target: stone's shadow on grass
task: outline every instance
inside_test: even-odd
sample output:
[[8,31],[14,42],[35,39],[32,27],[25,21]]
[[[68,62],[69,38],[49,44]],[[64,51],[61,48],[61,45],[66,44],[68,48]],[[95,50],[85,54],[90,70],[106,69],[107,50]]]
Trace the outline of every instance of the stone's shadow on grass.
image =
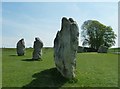
[[40,61],[40,60],[28,59],[24,59],[21,61],[28,61],[26,62],[36,61]]
[[15,54],[11,55],[8,56],[19,56]]
[[28,84],[22,87],[22,89],[36,88],[45,89],[58,89],[68,81],[68,79],[66,79],[60,74],[56,68],[53,68],[49,69],[42,71],[38,73],[36,73],[31,77],[35,78]]

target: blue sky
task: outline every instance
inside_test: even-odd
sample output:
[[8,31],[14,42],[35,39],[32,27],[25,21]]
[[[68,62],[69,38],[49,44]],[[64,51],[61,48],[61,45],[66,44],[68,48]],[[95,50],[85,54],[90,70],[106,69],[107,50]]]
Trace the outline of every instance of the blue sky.
[[[23,38],[25,39],[26,47],[32,47],[33,45],[34,39],[35,37],[39,37],[43,42],[44,43],[44,47],[52,47],[54,39],[58,30],[60,30],[61,26],[61,21],[62,17],[68,17],[66,18],[72,17],[78,24],[79,28],[79,32],[81,32],[81,26],[85,20],[97,20],[102,23],[108,26],[111,26],[116,34],[118,35],[118,3],[116,2],[76,2],[72,3],[68,2],[26,2],[3,2],[2,5],[2,46],[5,47],[16,47],[16,44],[19,39]],[[118,38],[117,36],[116,43],[116,48],[118,45]],[[81,45],[81,39],[79,36],[79,45]]]

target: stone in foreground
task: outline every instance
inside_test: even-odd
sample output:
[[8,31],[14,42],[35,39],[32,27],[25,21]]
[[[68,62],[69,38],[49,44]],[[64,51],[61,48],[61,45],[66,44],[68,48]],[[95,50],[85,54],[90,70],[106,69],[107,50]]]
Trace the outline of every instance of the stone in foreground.
[[98,53],[107,53],[108,47],[101,45],[98,50]]
[[25,53],[25,44],[24,39],[22,39],[18,41],[17,46],[17,52],[18,56],[23,56]]
[[41,59],[42,53],[43,43],[37,36],[35,39],[33,48],[34,48],[33,54],[33,58],[31,59],[36,60]]
[[61,30],[57,32],[56,38],[54,40],[54,58],[55,64],[58,70],[63,76],[70,79],[75,77],[76,61],[76,57],[78,46],[79,29],[77,23],[71,18],[68,19],[64,17],[62,19],[62,25]]

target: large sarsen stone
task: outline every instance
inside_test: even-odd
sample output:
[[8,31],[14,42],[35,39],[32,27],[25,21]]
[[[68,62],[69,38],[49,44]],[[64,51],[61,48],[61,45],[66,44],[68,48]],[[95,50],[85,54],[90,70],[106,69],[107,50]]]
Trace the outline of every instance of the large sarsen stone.
[[54,58],[55,64],[58,70],[63,76],[70,79],[75,77],[76,61],[76,57],[78,46],[79,29],[77,23],[71,18],[68,19],[64,17],[62,19],[62,25],[61,30],[57,32],[56,38],[54,40]]

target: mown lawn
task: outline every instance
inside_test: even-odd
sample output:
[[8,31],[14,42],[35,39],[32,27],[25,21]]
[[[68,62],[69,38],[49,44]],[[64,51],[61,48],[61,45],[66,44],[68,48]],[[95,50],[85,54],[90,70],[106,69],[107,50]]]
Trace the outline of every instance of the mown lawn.
[[2,86],[2,49],[0,47],[0,89]]
[[3,49],[2,52],[2,87],[20,87],[24,88],[29,87],[55,87],[58,89],[58,88],[67,87],[118,87],[118,55],[116,54],[107,54],[89,53],[78,53],[77,58],[77,64],[76,77],[76,81],[73,82],[62,77],[58,71],[56,69],[54,63],[53,53],[53,49],[45,49],[44,47],[43,51],[43,55],[42,57],[43,61],[31,61],[33,49],[26,49],[26,53],[25,56],[17,56],[16,54],[16,50],[14,49]]

